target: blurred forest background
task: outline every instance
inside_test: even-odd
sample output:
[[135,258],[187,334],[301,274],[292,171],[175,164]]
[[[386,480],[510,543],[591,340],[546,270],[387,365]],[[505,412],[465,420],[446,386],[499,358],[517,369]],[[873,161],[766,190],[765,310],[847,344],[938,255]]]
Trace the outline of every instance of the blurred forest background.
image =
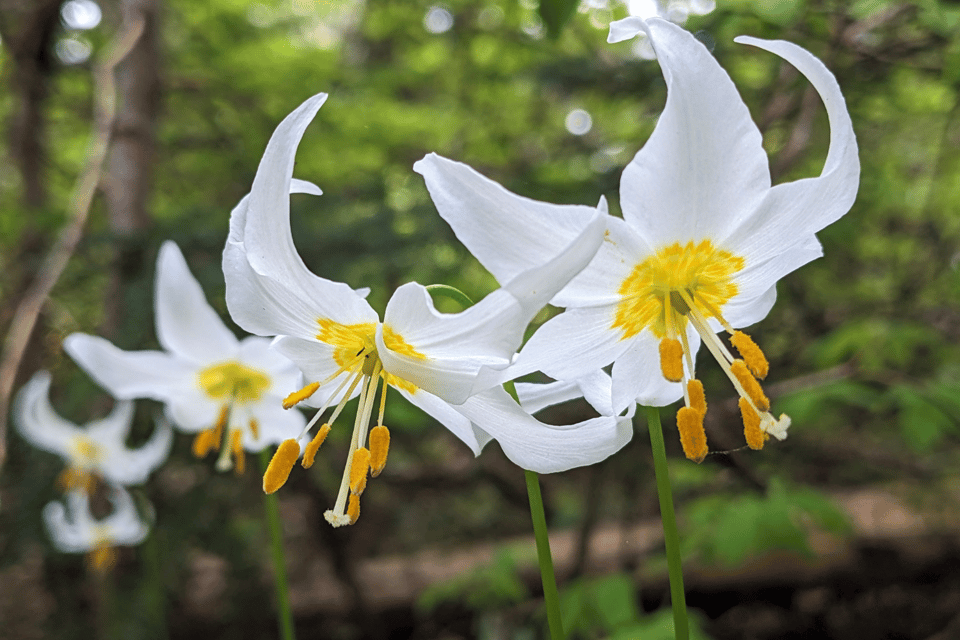
[[[294,196],[292,222],[297,246],[314,273],[373,290],[370,300],[380,311],[394,287],[411,280],[454,285],[477,299],[496,286],[436,213],[413,163],[431,150],[469,164],[514,191],[540,200],[593,205],[604,194],[617,209],[619,172],[648,137],[664,104],[665,86],[657,62],[638,58],[630,44],[606,45],[606,25],[629,10],[615,0],[583,2],[566,23],[543,24],[535,0],[72,0],[0,0],[0,334],[11,335],[13,318],[63,229],[81,229],[76,186],[91,159],[101,96],[93,77],[115,38],[143,19],[143,33],[117,71],[117,111],[97,195],[61,278],[46,301],[18,372],[0,371],[14,391],[41,367],[54,372],[53,403],[62,416],[81,424],[105,414],[112,402],[61,352],[61,340],[74,330],[104,335],[124,349],[157,348],[152,315],[154,260],[162,240],[176,240],[216,309],[226,316],[220,259],[231,209],[249,188],[266,142],[279,120],[311,94],[331,93],[300,147],[295,175],[319,184],[323,197]],[[704,638],[956,638],[960,636],[960,107],[960,1],[719,0],[716,9],[686,22],[731,75],[763,133],[775,182],[818,174],[830,134],[818,95],[794,69],[773,55],[732,42],[740,34],[794,41],[819,56],[840,80],[857,133],[863,168],[859,197],[851,212],[820,234],[826,256],[781,281],[777,307],[751,332],[771,359],[770,393],[776,410],[794,418],[789,439],[760,451],[709,456],[699,467],[683,458],[674,429],[666,429],[683,544],[689,605]],[[492,443],[477,460],[444,429],[402,401],[390,401],[387,418],[394,440],[387,471],[365,495],[364,513],[355,526],[334,531],[321,516],[333,501],[347,446],[345,429],[334,434],[309,473],[299,470],[279,494],[297,630],[303,638],[539,638],[545,628],[523,476]],[[0,638],[275,638],[276,622],[259,473],[217,474],[210,460],[193,460],[188,436],[178,436],[171,459],[138,491],[156,510],[156,529],[142,546],[124,550],[111,576],[116,594],[110,616],[98,615],[98,590],[81,557],[56,553],[43,530],[40,509],[60,495],[54,483],[63,463],[8,431],[0,485]],[[567,626],[573,638],[669,638],[667,582],[649,441],[642,423],[632,443],[600,465],[542,478]],[[704,365],[711,449],[735,449],[743,444],[736,404],[718,368]],[[145,439],[158,405],[140,402],[134,436]],[[572,403],[542,417],[560,422],[589,417],[586,407]]]

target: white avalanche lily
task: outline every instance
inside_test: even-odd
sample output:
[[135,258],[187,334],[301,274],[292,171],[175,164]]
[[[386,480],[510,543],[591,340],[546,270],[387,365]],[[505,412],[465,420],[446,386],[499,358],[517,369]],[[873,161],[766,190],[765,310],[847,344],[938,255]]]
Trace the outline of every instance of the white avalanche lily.
[[82,428],[62,418],[51,406],[49,396],[51,377],[47,371],[40,371],[19,391],[14,411],[15,422],[21,435],[32,445],[62,457],[68,466],[60,475],[59,483],[64,490],[92,492],[97,479],[120,485],[135,485],[145,482],[150,473],[168,458],[172,441],[172,429],[165,421],[159,420],[150,439],[138,449],[128,449],[125,443],[131,428],[134,411],[133,402],[117,402],[109,415],[104,419],[92,421]]
[[[274,346],[298,364],[310,384],[287,398],[286,407],[303,401],[320,408],[301,436],[281,444],[264,478],[264,491],[274,492],[286,481],[311,427],[329,406],[337,406],[303,451],[303,465],[308,468],[347,400],[359,393],[360,399],[343,480],[335,507],[325,515],[335,527],[355,521],[368,470],[376,477],[385,464],[390,433],[382,423],[387,385],[446,426],[477,454],[492,437],[498,440],[507,456],[519,466],[539,472],[558,471],[602,460],[630,439],[630,422],[606,416],[568,427],[552,427],[538,422],[519,407],[499,385],[531,319],[592,257],[602,241],[604,211],[588,207],[570,207],[579,214],[570,222],[568,239],[524,266],[504,286],[460,314],[437,313],[426,288],[414,283],[401,286],[387,303],[383,323],[362,295],[343,284],[320,278],[308,270],[294,248],[289,219],[289,193],[321,193],[310,183],[292,179],[294,157],[304,131],[328,96],[320,94],[307,100],[280,124],[267,145],[249,195],[233,210],[224,259],[228,309],[236,322],[251,333],[280,336]],[[375,427],[368,432],[381,379],[385,382],[379,394],[379,411]]]
[[[685,397],[677,419],[686,456],[699,461],[708,451],[702,425],[706,407],[702,384],[694,378],[694,358],[702,339],[738,390],[748,446],[759,449],[770,434],[783,440],[790,419],[774,419],[758,380],[767,374],[767,360],[752,339],[734,328],[748,326],[765,317],[775,301],[777,280],[823,254],[815,233],[848,212],[855,198],[859,179],[857,144],[836,78],[812,54],[791,43],[740,37],[737,41],[774,52],[794,65],[809,79],[824,101],[830,124],[830,148],[820,176],[772,186],[761,136],[728,75],[691,34],[665,20],[630,18],[611,24],[610,41],[620,41],[643,31],[654,45],[668,86],[667,104],[650,138],[624,171],[621,183],[622,219],[608,216],[605,241],[593,261],[551,302],[567,310],[544,324],[524,347],[512,369],[515,376],[538,369],[560,381],[578,380],[612,363],[612,410],[617,414],[632,403],[661,406]],[[514,276],[524,260],[570,241],[565,218],[508,192],[461,164],[430,154],[413,167],[423,175],[440,212],[464,244],[501,282]],[[729,332],[740,359],[715,335],[722,329]]]
[[244,450],[255,452],[299,433],[306,421],[300,412],[284,412],[279,404],[287,389],[298,383],[299,373],[293,363],[269,348],[270,340],[252,336],[239,341],[220,319],[207,301],[199,284],[190,272],[182,254],[176,244],[168,241],[162,245],[157,262],[155,305],[157,338],[166,351],[124,351],[102,338],[80,333],[69,335],[64,342],[64,349],[89,375],[119,399],[150,398],[165,403],[167,415],[183,431],[196,434],[193,445],[194,455],[201,457],[220,447],[217,468],[222,471],[234,468],[242,474],[245,466]]
[[121,487],[115,485],[110,487],[109,498],[114,511],[104,519],[97,519],[91,514],[88,494],[74,490],[66,495],[67,507],[58,501],[47,504],[43,510],[43,517],[52,542],[59,551],[67,553],[88,553],[87,562],[93,570],[102,573],[107,571],[115,565],[117,558],[117,546],[136,546],[146,538],[150,527],[140,518],[133,500],[129,493]]

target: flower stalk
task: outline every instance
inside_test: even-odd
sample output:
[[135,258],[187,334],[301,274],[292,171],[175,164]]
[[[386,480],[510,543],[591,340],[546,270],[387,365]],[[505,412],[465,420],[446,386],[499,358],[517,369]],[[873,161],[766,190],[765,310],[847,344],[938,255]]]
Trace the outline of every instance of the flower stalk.
[[549,539],[538,475],[534,471],[524,470],[536,543],[538,559],[544,593],[544,597],[551,640],[563,640],[565,636],[563,631],[558,592],[550,548]]
[[[271,546],[276,592],[278,623],[281,640],[295,640],[294,624],[289,594],[284,555],[281,524],[278,499],[277,495],[270,493],[264,493],[264,501],[266,518],[271,540]],[[260,451],[261,473],[266,472],[270,459],[266,449]]]
[[664,441],[658,407],[646,407],[648,425],[654,462],[656,481],[666,548],[675,634],[676,640],[688,640],[689,634],[678,534],[670,484]]

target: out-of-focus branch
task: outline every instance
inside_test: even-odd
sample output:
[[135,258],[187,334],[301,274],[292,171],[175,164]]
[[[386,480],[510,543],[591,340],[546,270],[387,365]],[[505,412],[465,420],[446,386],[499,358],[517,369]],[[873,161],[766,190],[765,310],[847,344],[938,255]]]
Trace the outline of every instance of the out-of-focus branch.
[[69,219],[42,264],[36,277],[26,291],[16,310],[0,356],[0,469],[7,458],[6,438],[11,395],[19,367],[42,308],[77,247],[100,181],[113,127],[116,107],[115,67],[134,46],[144,29],[143,19],[126,23],[116,37],[106,58],[94,67],[94,126],[86,164],[75,185],[70,204]]

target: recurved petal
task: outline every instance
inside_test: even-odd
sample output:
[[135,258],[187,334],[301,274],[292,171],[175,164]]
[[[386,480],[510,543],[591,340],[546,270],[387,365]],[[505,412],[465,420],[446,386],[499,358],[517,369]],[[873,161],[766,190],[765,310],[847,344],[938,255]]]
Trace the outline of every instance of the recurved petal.
[[[59,551],[67,553],[80,553],[88,551],[92,546],[92,541],[88,534],[89,528],[81,525],[90,519],[87,495],[76,491],[68,494],[67,499],[71,507],[69,515],[62,502],[56,501],[48,503],[44,508],[42,514],[49,535],[54,545]],[[85,517],[78,515],[81,510],[85,511]]]
[[730,78],[704,46],[689,32],[667,21],[657,19],[643,20],[630,18],[611,24],[610,39],[623,39],[641,31],[649,35],[667,83],[667,101],[651,137],[625,169],[621,181],[621,204],[624,218],[652,246],[705,238],[723,238],[754,208],[770,187],[768,162],[760,134]]
[[118,399],[150,398],[165,401],[179,393],[185,386],[193,385],[197,370],[197,365],[170,354],[157,351],[145,351],[127,352],[121,350],[103,338],[75,332],[65,339],[63,345],[66,352],[100,385]]
[[498,441],[509,459],[522,468],[541,473],[554,473],[599,462],[623,447],[632,438],[632,426],[630,418],[601,417],[570,425],[558,426],[548,425],[537,420],[524,411],[503,389],[498,387],[473,396],[464,403],[452,407]]
[[419,284],[409,283],[398,288],[387,304],[384,323],[377,331],[378,353],[386,371],[450,402],[461,403],[475,390],[475,386],[485,383],[478,378],[484,368],[502,370],[508,366],[515,351],[519,346],[529,319],[515,297],[501,289],[491,294],[475,305],[459,313],[445,314],[436,311],[428,291]]
[[614,415],[612,404],[612,379],[604,370],[598,370],[574,381],[557,381],[550,383],[514,383],[518,398],[523,409],[532,414],[544,408],[582,397],[601,415],[608,416]]
[[149,531],[149,527],[141,518],[132,497],[126,490],[119,486],[111,486],[110,499],[114,509],[108,517],[102,520],[99,524],[108,531],[113,543],[120,545],[133,546],[139,544],[145,539]]
[[169,456],[173,440],[173,429],[167,420],[158,416],[155,420],[155,429],[150,439],[137,449],[130,449],[126,447],[124,440],[114,441],[107,449],[107,458],[101,462],[101,471],[105,478],[119,485],[127,486],[143,484],[152,472],[165,462]]
[[39,371],[18,392],[13,411],[14,420],[20,434],[33,445],[46,451],[51,452],[66,458],[70,453],[70,442],[83,432],[75,425],[61,418],[54,410],[49,401],[49,391],[51,380],[49,372]]
[[402,389],[397,390],[413,404],[438,421],[454,435],[468,446],[475,455],[479,455],[484,446],[490,441],[491,436],[475,425],[448,403],[434,395],[419,389],[414,394]]
[[830,126],[830,146],[824,167],[819,177],[800,180],[775,186],[752,211],[753,215],[742,220],[730,234],[725,244],[753,261],[760,262],[806,241],[809,236],[835,221],[849,210],[855,200],[859,182],[860,168],[856,138],[840,87],[832,73],[814,56],[797,45],[783,41],[768,41],[742,36],[735,40],[773,52],[790,62],[810,81],[823,100]]
[[578,205],[557,205],[540,202],[514,194],[465,165],[431,153],[413,165],[414,170],[423,175],[429,192],[439,213],[450,225],[461,242],[501,284],[505,284],[523,272],[541,266],[550,260],[582,234],[587,225],[597,214],[597,208]]
[[236,352],[237,340],[208,303],[198,282],[191,273],[178,246],[171,241],[166,241],[161,247],[158,257],[155,290],[155,308],[157,337],[162,346],[183,360],[200,364],[229,358]]

